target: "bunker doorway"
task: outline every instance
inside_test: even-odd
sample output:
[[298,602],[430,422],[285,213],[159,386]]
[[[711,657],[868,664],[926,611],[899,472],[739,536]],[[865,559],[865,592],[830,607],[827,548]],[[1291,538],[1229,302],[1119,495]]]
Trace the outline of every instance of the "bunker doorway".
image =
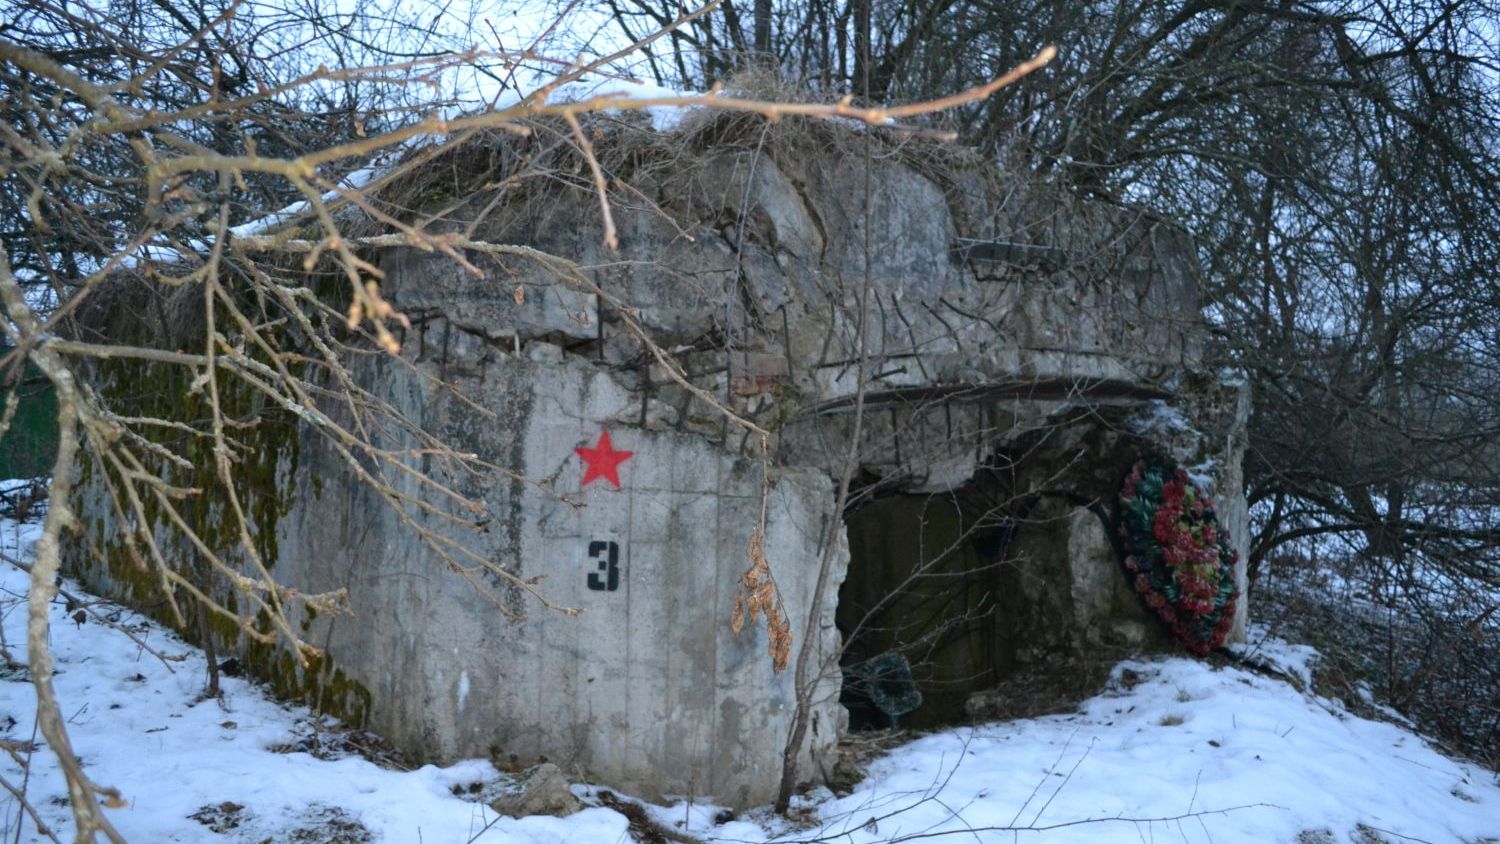
[[844,676],[842,701],[850,712],[852,731],[896,727],[930,728],[966,721],[965,703],[973,693],[991,688],[1013,667],[1012,646],[1006,640],[1006,595],[1016,593],[1016,569],[1007,559],[1017,525],[1007,488],[996,472],[985,471],[952,492],[930,495],[890,494],[872,498],[845,515],[851,562],[840,592],[836,620],[845,642],[841,663]]

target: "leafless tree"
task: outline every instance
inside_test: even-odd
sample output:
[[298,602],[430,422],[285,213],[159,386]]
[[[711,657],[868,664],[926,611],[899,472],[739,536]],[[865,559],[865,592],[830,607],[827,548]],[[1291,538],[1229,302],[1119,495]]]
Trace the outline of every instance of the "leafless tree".
[[[468,254],[503,254],[537,262],[561,281],[613,301],[570,260],[517,244],[480,242],[403,223],[375,202],[381,190],[424,162],[488,132],[530,133],[541,119],[556,122],[592,174],[609,247],[615,245],[608,187],[580,118],[605,109],[697,105],[777,117],[846,118],[882,125],[981,99],[1047,61],[1047,54],[961,94],[893,108],[858,108],[847,101],[797,104],[693,95],[639,101],[607,96],[563,103],[547,99],[556,88],[673,37],[715,11],[712,6],[678,14],[618,51],[591,61],[550,62],[532,47],[461,53],[421,49],[377,16],[345,19],[325,9],[289,7],[267,20],[235,4],[127,3],[105,12],[43,0],[0,29],[0,216],[7,232],[0,270],[3,331],[13,347],[0,366],[36,366],[56,390],[59,437],[47,516],[30,575],[28,653],[41,730],[66,774],[78,841],[121,840],[103,809],[120,804],[120,792],[91,780],[69,744],[53,683],[47,624],[63,550],[84,513],[75,512],[75,471],[83,466],[105,484],[128,564],[156,583],[179,628],[193,618],[229,623],[250,640],[288,649],[303,666],[323,656],[287,619],[295,606],[338,614],[348,599],[342,591],[307,595],[278,582],[256,524],[257,499],[239,479],[255,467],[264,424],[294,420],[315,435],[442,563],[488,595],[493,577],[564,613],[531,583],[472,553],[433,523],[478,528],[483,508],[445,480],[468,473],[513,472],[454,449],[361,385],[353,370],[364,357],[395,352],[406,319],[382,297],[372,250],[405,246],[440,253],[474,274]],[[444,118],[437,103],[413,92],[429,82],[441,93],[448,73],[478,66],[513,82],[517,67],[541,65],[553,71],[531,94]],[[688,381],[671,356],[621,307],[624,325],[682,387],[752,436],[764,432]],[[161,379],[154,399],[110,391],[111,369],[123,363]],[[425,145],[360,184],[344,181],[350,169],[418,142]],[[166,333],[146,335],[128,320],[132,306],[155,308]],[[206,536],[201,515],[216,512],[223,536]],[[182,566],[177,548],[193,549],[196,562]],[[272,225],[235,228],[269,214]],[[91,333],[115,314],[115,331]],[[304,48],[321,63],[298,64]],[[79,320],[91,308],[106,316]]]
[[[1060,62],[998,96],[943,115],[936,123],[999,157],[1024,165],[1076,191],[1108,201],[1143,201],[1191,230],[1199,244],[1222,363],[1249,373],[1255,398],[1246,476],[1256,531],[1248,555],[1254,577],[1276,556],[1314,546],[1332,557],[1349,555],[1388,598],[1400,595],[1478,620],[1497,618],[1494,594],[1500,579],[1500,346],[1495,271],[1500,249],[1500,51],[1491,2],[1342,0],[1332,3],[1191,2],[1175,5],[1129,0],[1075,4],[852,0],[782,0],[771,5],[771,49],[783,74],[819,89],[882,101],[960,85],[1040,41],[1060,44]],[[751,23],[727,14],[684,31],[655,65],[665,79],[723,79],[750,60],[743,45]],[[616,0],[621,22],[660,17],[665,6],[654,0]]]
[[[772,47],[782,73],[816,87],[878,101],[960,86],[1039,41],[1061,45],[1061,62],[1027,82],[940,118],[964,138],[1091,195],[1114,201],[1143,200],[1190,229],[1201,244],[1226,362],[1252,373],[1257,395],[1249,479],[1260,530],[1250,556],[1255,567],[1280,545],[1314,535],[1362,537],[1365,556],[1377,565],[1403,565],[1405,551],[1444,561],[1493,583],[1497,541],[1493,517],[1478,514],[1496,501],[1496,405],[1493,266],[1500,248],[1500,89],[1492,4],[1454,0],[1320,3],[1194,2],[1175,7],[1131,0],[1067,5],[854,0],[786,0],[771,5]],[[728,14],[699,22],[672,42],[679,61],[656,64],[666,78],[722,80],[747,60],[743,20]],[[629,0],[616,9],[621,22],[661,18],[666,7],[651,0]]]

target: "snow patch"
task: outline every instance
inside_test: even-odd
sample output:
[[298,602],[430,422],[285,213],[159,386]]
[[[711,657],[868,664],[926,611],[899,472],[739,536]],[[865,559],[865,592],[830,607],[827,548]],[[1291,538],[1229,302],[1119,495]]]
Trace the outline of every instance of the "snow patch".
[[1256,663],[1268,666],[1300,682],[1305,690],[1313,687],[1313,671],[1320,657],[1316,649],[1309,646],[1290,643],[1273,635],[1267,625],[1252,623],[1247,626],[1247,644],[1229,646],[1232,652]]
[[1127,423],[1133,433],[1142,435],[1159,431],[1180,432],[1191,430],[1191,426],[1180,410],[1163,399],[1153,399],[1146,402],[1137,413],[1130,418]]
[[[1304,830],[1331,830],[1336,840],[1355,840],[1360,825],[1426,841],[1474,842],[1500,834],[1500,791],[1494,773],[1444,757],[1421,737],[1394,724],[1365,720],[1273,677],[1185,658],[1127,661],[1116,667],[1110,688],[1069,714],[951,729],[919,738],[874,760],[864,781],[841,797],[821,788],[798,800],[796,825],[759,808],[736,816],[704,797],[646,809],[661,825],[716,842],[822,841],[857,844],[906,840],[1011,841],[1001,830],[1030,828],[1023,841],[1066,842],[1161,840],[1242,844],[1295,841]],[[395,771],[359,757],[271,750],[297,747],[310,729],[340,729],[300,707],[277,702],[243,678],[223,677],[224,699],[199,701],[207,666],[202,653],[146,619],[104,602],[93,607],[172,660],[160,662],[116,629],[91,620],[78,625],[58,600],[51,612],[57,683],[73,741],[95,781],[121,788],[130,805],[108,815],[130,842],[293,841],[309,824],[348,832],[344,840],[550,844],[630,841],[625,817],[597,805],[569,817],[501,818],[483,802],[515,783],[485,759]],[[0,672],[0,736],[21,749],[29,774],[8,757],[0,759],[0,777],[25,785],[28,800],[64,840],[72,837],[64,780],[45,746],[27,752],[34,731],[34,694],[22,671]],[[0,632],[13,660],[24,661],[27,577],[16,568],[0,571]],[[1283,642],[1254,627],[1255,657],[1308,684],[1317,655],[1311,648]],[[0,811],[0,840],[44,841],[10,798]],[[26,555],[39,533],[38,525],[0,522],[0,549]],[[574,787],[585,803],[597,802],[598,788]],[[469,685],[459,677],[460,706]]]

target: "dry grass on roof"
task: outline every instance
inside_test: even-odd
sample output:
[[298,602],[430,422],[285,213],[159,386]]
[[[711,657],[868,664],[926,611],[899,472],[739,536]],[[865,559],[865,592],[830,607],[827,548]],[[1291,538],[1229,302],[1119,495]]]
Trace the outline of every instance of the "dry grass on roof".
[[[902,163],[944,188],[973,183],[976,176],[999,187],[1008,178],[975,149],[904,132],[874,129],[847,121],[795,118],[771,121],[759,114],[700,108],[687,113],[676,128],[664,132],[653,129],[647,115],[631,112],[586,115],[579,122],[613,194],[651,193],[658,202],[671,202],[673,191],[683,189],[711,156],[737,152],[757,153],[793,170],[809,161],[831,161],[841,158]],[[409,153],[367,192],[378,210],[408,224],[445,218],[484,195],[488,204],[539,197],[595,201],[596,189],[590,164],[570,128],[559,118],[523,120],[527,135],[501,130],[479,131]],[[361,213],[345,233],[359,236],[389,230],[385,223]]]

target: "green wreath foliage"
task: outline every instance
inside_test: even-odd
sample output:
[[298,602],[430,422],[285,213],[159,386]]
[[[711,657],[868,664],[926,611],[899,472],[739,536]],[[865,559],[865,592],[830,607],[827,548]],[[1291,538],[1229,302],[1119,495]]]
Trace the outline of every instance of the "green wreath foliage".
[[1223,645],[1233,623],[1237,595],[1234,572],[1237,559],[1217,521],[1212,498],[1190,479],[1182,467],[1146,459],[1137,461],[1126,479],[1120,497],[1119,529],[1125,552],[1122,562],[1135,590],[1186,647],[1202,656]]

